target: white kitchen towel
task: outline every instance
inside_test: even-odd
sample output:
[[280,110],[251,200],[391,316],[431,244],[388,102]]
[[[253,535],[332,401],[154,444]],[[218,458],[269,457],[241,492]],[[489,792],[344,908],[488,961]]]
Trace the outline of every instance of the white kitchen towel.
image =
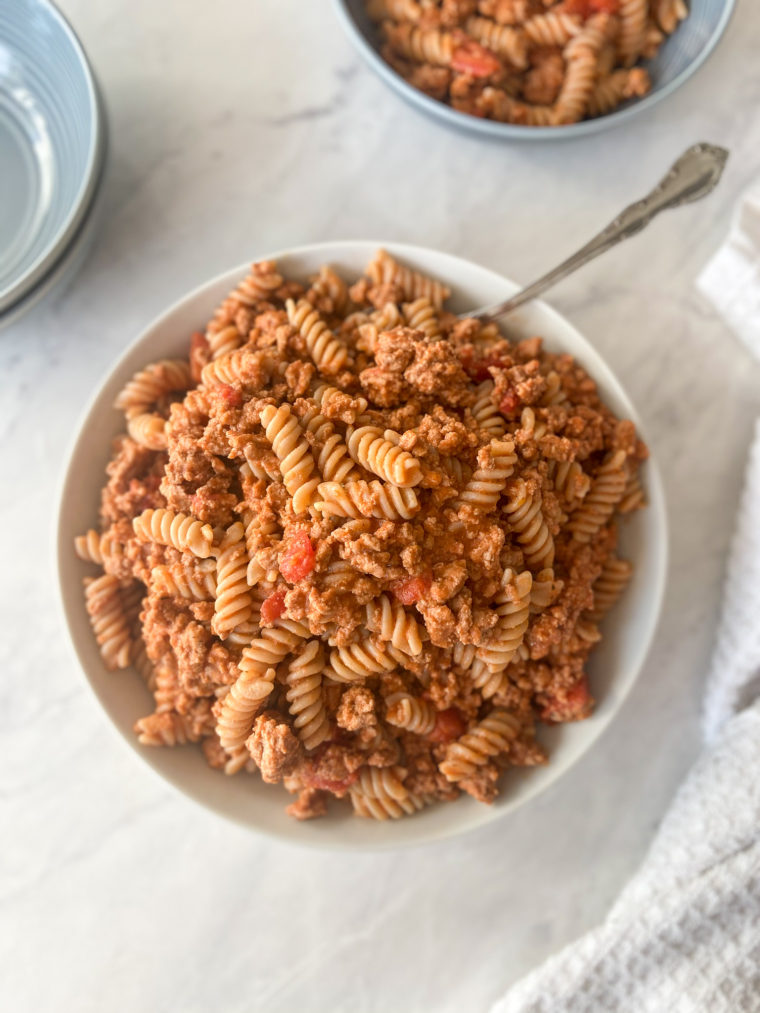
[[756,357],[760,360],[760,181],[746,191],[736,210],[728,238],[704,269],[697,281],[697,287],[713,304],[732,329]]
[[[675,798],[641,869],[621,894],[604,923],[559,953],[518,983],[490,1009],[496,1013],[760,1013],[760,420],[753,441],[730,555],[721,622],[706,691],[704,711],[705,751]],[[738,212],[729,239],[706,268],[697,285],[760,360],[760,188],[749,191]]]

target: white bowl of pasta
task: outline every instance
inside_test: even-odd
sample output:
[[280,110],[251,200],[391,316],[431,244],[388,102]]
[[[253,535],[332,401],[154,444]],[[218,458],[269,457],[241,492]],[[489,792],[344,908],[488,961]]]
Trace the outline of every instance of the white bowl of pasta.
[[[438,309],[445,285],[454,314],[508,297],[517,287],[496,273],[450,254],[394,243],[377,259],[378,242],[321,243],[270,256],[246,278],[246,265],[227,272],[185,296],[145,330],[112,370],[87,410],[71,454],[60,501],[58,560],[63,609],[79,661],[103,708],[125,740],[166,781],[210,810],[254,830],[309,845],[331,848],[386,848],[423,843],[482,826],[513,810],[556,780],[590,747],[619,709],[643,664],[660,612],[667,558],[666,516],[660,477],[633,432],[637,414],[616,378],[587,341],[552,309],[539,301],[514,314],[503,329],[510,346],[490,330],[461,324]],[[117,448],[103,502],[104,526],[97,530],[104,470]],[[356,280],[375,256],[369,279],[347,292],[336,279]],[[575,467],[552,448],[573,444],[583,461]],[[294,798],[297,816],[326,815],[303,823],[283,809]],[[609,616],[603,611],[630,576],[630,582]],[[621,509],[617,549],[610,517]],[[264,783],[256,768],[287,786]]]

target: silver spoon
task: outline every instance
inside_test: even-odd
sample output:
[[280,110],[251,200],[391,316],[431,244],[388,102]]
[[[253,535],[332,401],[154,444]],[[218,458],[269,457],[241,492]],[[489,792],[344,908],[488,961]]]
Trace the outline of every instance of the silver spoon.
[[485,322],[502,316],[531,300],[591,260],[644,229],[654,217],[662,211],[701,199],[711,193],[719,182],[729,154],[725,148],[701,142],[689,148],[673,165],[661,182],[644,198],[630,205],[594,238],[561,264],[533,283],[503,302],[460,315],[464,318],[475,318]]

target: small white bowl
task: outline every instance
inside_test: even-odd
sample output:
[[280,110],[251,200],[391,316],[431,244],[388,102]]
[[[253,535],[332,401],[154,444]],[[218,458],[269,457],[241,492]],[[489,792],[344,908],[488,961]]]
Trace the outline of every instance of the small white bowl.
[[[97,522],[98,504],[112,437],[123,431],[122,415],[111,407],[118,391],[135,371],[158,358],[186,354],[190,332],[202,327],[218,303],[247,272],[244,264],[189,293],[149,326],[114,367],[87,410],[75,442],[62,489],[58,530],[58,568],[64,612],[77,655],[91,686],[114,725],[139,756],[169,783],[207,808],[250,829],[301,844],[336,849],[390,848],[444,839],[487,824],[520,806],[565,773],[589,748],[618,711],[640,671],[655,630],[663,596],[667,554],[667,524],[661,480],[653,459],[644,466],[644,479],[650,504],[622,526],[622,553],[636,563],[634,577],[626,593],[604,625],[604,639],[594,653],[589,668],[597,709],[588,721],[540,729],[539,737],[551,755],[547,767],[512,771],[503,778],[503,792],[492,807],[465,797],[455,803],[433,806],[412,817],[380,824],[351,816],[349,806],[333,805],[328,818],[297,824],[283,813],[289,797],[282,787],[267,785],[246,773],[229,778],[207,767],[199,747],[153,748],[139,746],[131,730],[136,719],[152,711],[152,700],[137,672],[107,672],[91,632],[83,600],[82,577],[92,570],[74,556],[73,538]],[[286,276],[305,279],[327,261],[347,277],[358,276],[380,245],[404,262],[445,282],[452,290],[451,308],[460,311],[495,302],[513,293],[518,286],[494,272],[453,255],[413,246],[373,241],[346,241],[316,244],[266,256],[277,261]],[[508,332],[518,337],[543,335],[548,349],[571,353],[596,381],[602,396],[617,414],[640,423],[627,394],[601,357],[569,323],[543,302],[533,303],[509,318]]]

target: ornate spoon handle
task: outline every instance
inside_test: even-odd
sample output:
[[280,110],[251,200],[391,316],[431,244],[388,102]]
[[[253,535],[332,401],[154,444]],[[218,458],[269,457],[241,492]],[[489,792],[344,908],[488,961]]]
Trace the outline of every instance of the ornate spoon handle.
[[556,283],[601,254],[644,229],[657,214],[664,210],[701,199],[710,193],[720,180],[729,152],[724,148],[701,142],[691,147],[676,161],[662,180],[647,196],[624,209],[606,228],[574,254],[540,279],[503,302],[461,315],[487,321],[505,315],[524,303],[535,298]]

